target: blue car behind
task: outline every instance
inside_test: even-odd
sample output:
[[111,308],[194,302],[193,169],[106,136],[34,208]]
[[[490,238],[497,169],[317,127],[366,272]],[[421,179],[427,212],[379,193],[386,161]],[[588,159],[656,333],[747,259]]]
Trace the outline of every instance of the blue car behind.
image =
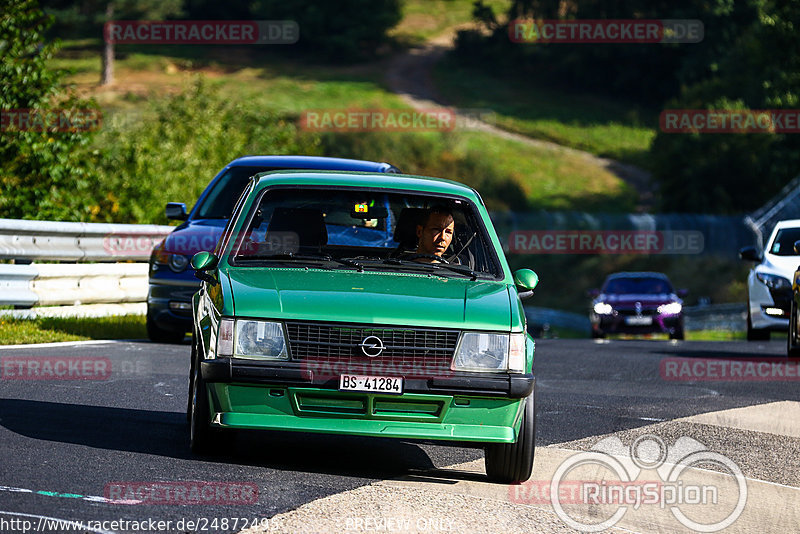
[[193,209],[187,215],[185,205],[181,203],[167,203],[166,212],[168,219],[183,221],[165,240],[155,247],[150,257],[149,286],[147,302],[147,335],[152,341],[177,343],[182,341],[187,331],[191,330],[191,297],[198,289],[200,284],[188,263],[193,255],[202,250],[213,250],[238,198],[251,176],[263,172],[291,169],[316,170],[332,170],[399,173],[398,169],[391,164],[338,158],[303,156],[245,156],[232,161],[216,175],[200,196]]

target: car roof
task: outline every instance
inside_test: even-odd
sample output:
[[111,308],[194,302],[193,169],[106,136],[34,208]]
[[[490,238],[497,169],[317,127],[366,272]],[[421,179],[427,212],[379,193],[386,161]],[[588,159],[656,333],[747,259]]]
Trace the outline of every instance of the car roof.
[[424,176],[397,174],[372,173],[345,171],[307,171],[282,170],[258,174],[258,189],[272,185],[302,185],[343,186],[403,190],[418,192],[425,192],[464,197],[468,198],[479,204],[483,204],[481,197],[473,188],[461,183],[446,179]]
[[664,273],[654,272],[618,272],[620,273],[615,273],[608,276],[607,279],[608,280],[620,278],[660,278],[668,281],[668,277]]
[[397,168],[388,163],[350,159],[314,156],[303,156],[290,155],[286,156],[244,156],[236,159],[229,163],[229,167],[242,167],[253,166],[276,167],[299,169],[312,169],[347,170],[369,172],[400,172]]

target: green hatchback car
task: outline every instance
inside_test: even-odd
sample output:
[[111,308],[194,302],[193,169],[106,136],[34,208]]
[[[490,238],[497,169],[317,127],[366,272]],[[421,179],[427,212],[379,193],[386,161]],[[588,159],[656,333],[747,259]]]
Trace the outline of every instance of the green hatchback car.
[[527,333],[521,299],[530,296],[539,279],[527,268],[511,273],[483,201],[475,190],[453,181],[417,176],[346,172],[279,171],[255,176],[242,194],[215,250],[198,252],[191,261],[202,286],[193,298],[193,334],[188,408],[191,450],[204,455],[224,449],[231,430],[257,429],[386,437],[484,448],[488,478],[505,483],[528,480],[534,459],[535,413],[534,341]]

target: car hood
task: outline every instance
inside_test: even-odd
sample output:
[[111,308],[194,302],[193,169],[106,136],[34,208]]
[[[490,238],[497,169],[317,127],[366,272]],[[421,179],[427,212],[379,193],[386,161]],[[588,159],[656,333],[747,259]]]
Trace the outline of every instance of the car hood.
[[638,301],[644,307],[656,307],[661,304],[673,302],[683,302],[676,294],[644,294],[640,295],[630,294],[601,294],[594,302],[604,302],[617,307],[633,307]]
[[475,329],[509,331],[511,325],[511,298],[506,284],[498,282],[380,272],[332,271],[279,268],[234,268],[227,273],[230,281],[236,316],[304,320]]
[[188,221],[177,228],[168,235],[164,244],[164,249],[166,252],[182,254],[190,258],[199,251],[213,251],[222,232],[228,220],[222,219],[210,219],[204,220]]
[[771,254],[767,254],[765,258],[765,262],[759,266],[762,270],[780,275],[792,281],[795,272],[800,264],[800,256],[778,256]]

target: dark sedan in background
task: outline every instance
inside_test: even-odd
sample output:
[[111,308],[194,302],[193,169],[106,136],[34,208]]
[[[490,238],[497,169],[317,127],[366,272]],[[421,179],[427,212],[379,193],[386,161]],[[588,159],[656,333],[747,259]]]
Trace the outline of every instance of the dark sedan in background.
[[684,339],[683,303],[678,294],[685,295],[685,290],[676,291],[665,274],[652,272],[622,272],[608,276],[600,290],[592,291],[594,298],[591,304],[590,319],[592,327],[592,337],[601,338],[608,334],[634,334],[667,333],[671,339]]
[[154,248],[150,259],[149,282],[146,325],[149,339],[159,342],[180,342],[191,328],[191,297],[198,289],[200,284],[188,263],[194,254],[203,250],[213,250],[222,231],[250,177],[263,172],[292,169],[303,170],[331,170],[394,173],[401,172],[391,164],[338,158],[302,156],[244,156],[231,162],[217,174],[200,196],[191,212],[187,213],[185,203],[167,203],[166,214],[168,219],[185,221],[172,231],[166,239]]

